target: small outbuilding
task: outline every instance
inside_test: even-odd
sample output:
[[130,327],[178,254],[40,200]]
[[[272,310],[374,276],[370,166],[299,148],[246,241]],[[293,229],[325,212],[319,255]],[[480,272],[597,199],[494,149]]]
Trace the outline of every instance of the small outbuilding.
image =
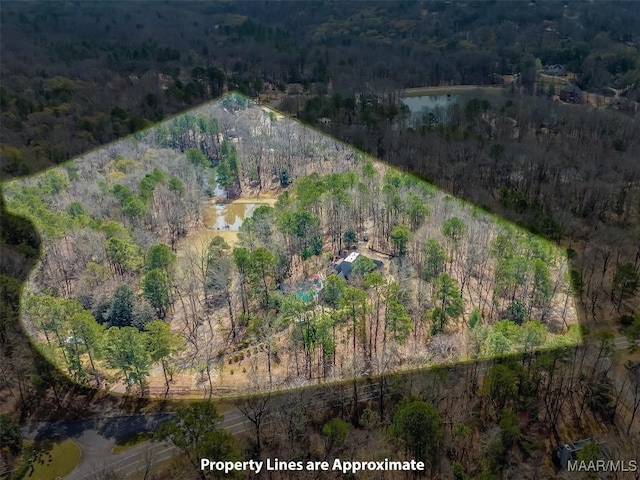
[[560,90],[559,97],[561,101],[568,103],[583,103],[584,95],[580,88],[575,85],[566,85]]

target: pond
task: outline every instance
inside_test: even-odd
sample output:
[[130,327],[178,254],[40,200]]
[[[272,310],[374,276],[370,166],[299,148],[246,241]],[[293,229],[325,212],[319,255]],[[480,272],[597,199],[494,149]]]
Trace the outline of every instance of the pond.
[[457,103],[458,99],[458,95],[452,95],[443,94],[439,95],[430,95],[410,97],[404,97],[401,99],[404,104],[407,105],[412,113],[419,113],[426,109],[429,110],[434,110],[438,107],[445,108]]
[[262,203],[244,203],[233,202],[229,203],[221,203],[207,204],[203,210],[203,223],[207,229],[218,230],[238,231],[245,218],[249,217]]
[[433,113],[442,121],[448,120],[450,107],[458,102],[459,98],[458,95],[443,94],[441,95],[430,95],[410,97],[404,97],[400,100],[410,109],[412,119],[421,119],[424,114]]

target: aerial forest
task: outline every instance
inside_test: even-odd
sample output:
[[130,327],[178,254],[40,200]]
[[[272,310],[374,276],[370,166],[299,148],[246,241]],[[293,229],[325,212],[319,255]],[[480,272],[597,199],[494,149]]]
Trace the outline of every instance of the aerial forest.
[[[613,473],[580,472],[577,477],[638,475],[617,469],[640,456],[640,65],[640,7],[633,1],[442,2],[433,0],[381,2],[203,2],[7,2],[0,11],[0,476],[22,477],[60,462],[75,468],[56,447],[77,441],[79,461],[95,480],[122,477],[126,468],[145,464],[136,475],[144,479],[236,477],[201,470],[201,460],[366,461],[421,460],[427,468],[405,478],[541,479],[568,475],[561,456],[566,444],[587,446],[574,454],[578,461],[612,460]],[[282,471],[271,476],[306,479],[369,478],[396,480],[400,472]],[[117,434],[144,424],[150,430],[129,436]],[[104,463],[91,461],[102,442]]]
[[[381,374],[402,369],[490,357],[578,343],[581,338],[564,254],[550,243],[452,197],[421,180],[390,167],[235,93],[41,174],[5,185],[8,210],[33,220],[43,237],[44,252],[23,294],[22,322],[41,350],[75,381],[110,389],[153,395],[213,396]],[[237,224],[208,225],[206,217],[221,215],[220,208],[252,204],[253,209]]]

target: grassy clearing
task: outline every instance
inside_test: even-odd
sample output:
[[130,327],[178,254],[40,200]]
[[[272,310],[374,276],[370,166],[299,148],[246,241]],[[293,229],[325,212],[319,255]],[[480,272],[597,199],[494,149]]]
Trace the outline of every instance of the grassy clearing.
[[68,439],[59,442],[43,441],[30,442],[25,445],[23,456],[25,465],[23,479],[36,480],[51,480],[59,477],[63,478],[74,470],[80,461],[81,455],[81,451],[79,446],[73,441]]
[[116,443],[111,452],[114,454],[119,453],[128,449],[134,446],[152,439],[154,434],[151,432],[137,432],[122,439]]

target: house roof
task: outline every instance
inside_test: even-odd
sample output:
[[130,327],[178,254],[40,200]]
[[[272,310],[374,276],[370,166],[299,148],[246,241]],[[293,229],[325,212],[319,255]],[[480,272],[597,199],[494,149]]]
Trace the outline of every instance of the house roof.
[[358,252],[352,252],[343,260],[346,262],[351,263],[355,261],[360,255]]
[[[345,259],[340,259],[334,263],[334,267],[339,276],[348,280],[352,272],[353,266],[354,261],[362,255],[357,252],[352,252]],[[377,268],[381,268],[384,263],[378,260],[372,259]]]
[[350,262],[342,262],[342,263],[336,266],[336,270],[341,274],[347,278],[348,278],[352,271],[352,263]]

